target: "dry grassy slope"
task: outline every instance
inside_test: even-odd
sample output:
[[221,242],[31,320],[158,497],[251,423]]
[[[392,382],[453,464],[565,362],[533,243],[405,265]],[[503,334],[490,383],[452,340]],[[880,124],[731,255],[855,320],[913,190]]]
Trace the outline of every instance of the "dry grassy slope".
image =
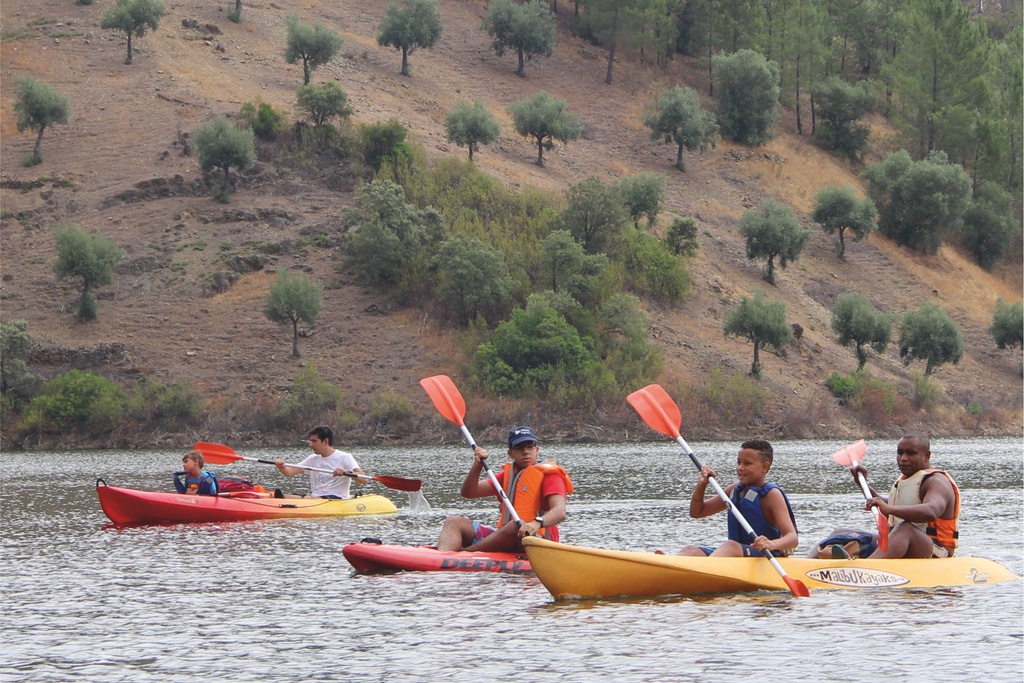
[[[516,78],[514,55],[496,58],[479,26],[484,4],[481,0],[439,0],[446,27],[440,46],[411,55],[412,78],[399,76],[400,53],[377,47],[374,36],[384,2],[245,1],[241,25],[227,21],[224,10],[233,3],[171,2],[159,31],[136,41],[135,64],[125,66],[123,38],[96,28],[106,2],[81,7],[61,0],[7,0],[0,9],[4,31],[23,29],[40,19],[52,19],[36,40],[3,40],[0,76],[6,86],[14,74],[29,73],[72,98],[73,123],[46,131],[43,166],[23,169],[17,161],[32,148],[33,136],[17,133],[8,102],[0,110],[4,181],[31,180],[47,174],[74,180],[74,188],[2,189],[3,211],[26,212],[28,220],[2,222],[3,319],[28,318],[33,336],[43,344],[78,348],[119,340],[129,346],[123,372],[194,382],[214,403],[285,388],[301,362],[290,358],[288,334],[266,322],[259,310],[270,279],[266,273],[246,276],[226,294],[202,299],[200,289],[217,265],[218,245],[282,240],[307,226],[334,221],[352,196],[305,182],[296,173],[267,164],[223,206],[202,195],[109,202],[143,181],[180,175],[189,183],[199,177],[196,158],[182,155],[176,139],[213,114],[234,114],[244,102],[261,99],[294,115],[294,93],[302,78],[301,66],[283,63],[284,17],[291,13],[338,28],[346,38],[341,58],[315,72],[315,80],[336,79],[347,89],[358,121],[401,120],[434,157],[465,153],[444,141],[443,116],[456,100],[481,98],[504,125],[501,140],[478,154],[477,165],[517,189],[528,185],[558,191],[592,174],[607,180],[646,169],[667,174],[670,212],[697,215],[703,226],[693,296],[680,307],[650,309],[652,330],[668,359],[663,383],[698,382],[714,367],[743,372],[750,366],[750,345],[721,336],[722,311],[759,288],[786,302],[789,318],[806,329],[802,347],[763,357],[767,385],[778,392],[780,415],[813,412],[822,433],[860,435],[865,431],[834,409],[809,409],[824,397],[823,378],[855,367],[853,354],[830,341],[828,307],[836,293],[859,290],[883,309],[901,313],[925,300],[938,301],[964,328],[972,348],[958,367],[943,367],[935,376],[954,396],[976,398],[1009,410],[1011,432],[1020,432],[1019,353],[997,352],[985,332],[996,297],[1020,298],[1020,274],[1009,284],[980,271],[949,250],[928,258],[908,255],[877,237],[848,246],[845,263],[834,258],[829,240],[817,233],[801,260],[780,272],[775,289],[762,282],[758,266],[747,261],[734,224],[742,211],[774,195],[805,215],[819,186],[827,183],[860,185],[850,169],[793,134],[787,121],[774,142],[752,153],[724,142],[704,157],[689,157],[687,174],[673,171],[674,149],[650,142],[638,119],[646,103],[666,85],[681,82],[707,92],[700,69],[680,59],[663,72],[626,54],[616,64],[614,86],[604,85],[605,53],[562,32],[554,56],[529,66],[527,79]],[[424,416],[432,413],[415,382],[426,374],[455,371],[452,337],[421,311],[366,314],[371,303],[386,309],[387,301],[375,292],[347,286],[326,290],[324,313],[301,350],[362,409],[382,389],[393,388],[411,397]],[[53,257],[51,226],[71,221],[115,239],[138,267],[104,292],[98,320],[82,326],[72,320],[75,286],[56,282],[47,264]],[[513,134],[505,106],[542,88],[564,99],[585,124],[584,139],[546,155],[546,168],[534,166],[534,146]],[[283,256],[275,266],[304,265],[325,281],[332,280],[337,255]],[[527,419],[514,405],[478,401],[478,420]],[[872,371],[904,383],[909,375],[892,351],[869,362]],[[962,429],[953,418],[923,423],[949,433]],[[183,19],[216,26],[221,35],[183,27]],[[70,30],[86,34],[54,39],[45,33]],[[235,213],[259,215],[256,220],[239,220]],[[572,424],[552,427],[573,436]]]

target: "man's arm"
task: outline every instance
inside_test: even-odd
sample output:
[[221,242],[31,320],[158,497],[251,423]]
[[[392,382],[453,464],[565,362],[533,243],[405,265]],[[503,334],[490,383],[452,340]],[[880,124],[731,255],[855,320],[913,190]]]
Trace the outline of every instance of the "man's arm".
[[483,461],[489,456],[486,450],[478,446],[474,452],[474,461],[464,480],[460,492],[464,498],[481,498],[497,494],[489,479],[480,479],[483,468]]
[[274,463],[278,470],[285,476],[290,477],[307,471],[306,470],[285,464],[284,460],[279,458],[280,459],[275,459]]
[[174,486],[177,492],[182,494],[186,492],[186,488],[185,484],[181,481],[180,477],[186,474],[186,472],[182,471],[173,473],[173,480]]

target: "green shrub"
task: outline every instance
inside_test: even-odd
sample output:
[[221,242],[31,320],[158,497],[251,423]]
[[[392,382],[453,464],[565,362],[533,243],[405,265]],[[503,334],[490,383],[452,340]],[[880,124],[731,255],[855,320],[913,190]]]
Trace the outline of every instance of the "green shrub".
[[643,232],[631,231],[623,235],[619,257],[626,268],[624,272],[626,287],[636,294],[653,298],[663,303],[676,303],[684,298],[691,284],[691,278],[678,256],[671,252],[668,246],[652,235]]
[[314,364],[310,363],[299,371],[294,378],[292,388],[285,400],[273,416],[274,420],[283,426],[299,426],[318,423],[329,423],[333,421],[334,415],[344,399],[344,393],[340,388],[323,379]]
[[904,422],[911,417],[912,410],[907,400],[897,392],[894,386],[881,380],[868,377],[863,388],[850,402],[850,406],[861,422],[870,427],[881,429],[887,428],[892,423]]
[[593,338],[581,338],[580,334],[543,295],[532,295],[528,301],[527,308],[514,310],[509,319],[498,326],[490,340],[477,348],[472,362],[474,380],[492,394],[513,396],[546,395],[559,387],[570,393],[565,387],[581,387],[595,382],[603,386],[611,375],[604,367],[594,349]]
[[863,389],[865,382],[865,376],[860,372],[855,372],[848,375],[844,375],[839,373],[833,373],[825,382],[826,386],[832,393],[836,397],[844,400],[848,400],[854,397]]
[[749,423],[762,415],[770,397],[769,392],[747,374],[738,373],[725,377],[720,368],[716,367],[709,374],[700,392],[701,397],[711,410],[719,415],[723,424],[732,425]]
[[914,370],[911,374],[913,404],[918,408],[926,412],[931,412],[938,408],[941,403],[944,391],[941,386],[935,381],[928,376]]
[[276,138],[285,130],[285,118],[283,113],[277,111],[268,103],[261,102],[257,104],[247,103],[241,107],[240,117],[247,122],[255,135],[262,140],[272,140]]
[[148,380],[134,392],[128,404],[128,412],[138,419],[144,421],[156,422],[166,428],[180,428],[195,424],[204,409],[204,402],[189,383],[175,383],[168,385],[155,380]]
[[23,426],[45,432],[58,432],[66,430],[81,430],[87,433],[96,434],[112,431],[124,415],[127,404],[127,396],[115,383],[103,377],[84,370],[71,370],[44,384],[42,394],[29,401],[22,415]]
[[404,396],[393,390],[387,390],[374,397],[371,404],[370,418],[377,424],[393,425],[398,422],[407,421],[413,414],[411,402]]
[[672,253],[682,256],[694,256],[699,248],[697,237],[698,227],[695,219],[688,216],[675,219],[666,234],[665,241]]
[[406,142],[407,129],[394,118],[384,122],[367,124],[363,124],[360,129],[361,147],[364,162],[375,171],[379,171],[384,162],[388,161],[394,164],[398,159],[411,158],[411,150]]

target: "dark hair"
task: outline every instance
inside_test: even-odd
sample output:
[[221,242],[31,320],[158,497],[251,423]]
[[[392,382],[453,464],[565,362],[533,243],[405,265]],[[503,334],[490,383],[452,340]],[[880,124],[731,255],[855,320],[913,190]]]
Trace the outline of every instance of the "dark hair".
[[315,436],[322,441],[324,441],[333,447],[333,430],[329,427],[321,425],[313,428],[309,433],[308,436]]
[[926,452],[930,452],[930,439],[927,433],[914,430],[916,431],[911,431],[904,435],[900,440],[909,439],[916,440],[919,446]]
[[763,460],[769,463],[773,463],[773,449],[771,445],[768,441],[760,439],[754,439],[743,442],[741,445],[741,449],[750,449],[758,452]]

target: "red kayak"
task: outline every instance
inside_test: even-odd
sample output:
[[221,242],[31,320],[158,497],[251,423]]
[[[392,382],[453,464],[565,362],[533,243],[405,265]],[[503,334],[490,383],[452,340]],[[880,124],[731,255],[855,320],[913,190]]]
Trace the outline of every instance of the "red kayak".
[[365,573],[400,571],[451,571],[474,572],[504,572],[525,573],[533,570],[525,554],[509,552],[438,551],[434,546],[402,546],[365,542],[347,544],[343,548],[343,555],[358,572]]
[[103,512],[116,524],[161,524],[191,522],[215,522],[255,520],[298,517],[362,515],[395,513],[398,509],[390,499],[379,495],[365,495],[343,500],[333,500],[317,498],[273,498],[270,494],[245,491],[214,496],[199,496],[175,493],[144,491],[109,486],[99,479],[96,490]]

